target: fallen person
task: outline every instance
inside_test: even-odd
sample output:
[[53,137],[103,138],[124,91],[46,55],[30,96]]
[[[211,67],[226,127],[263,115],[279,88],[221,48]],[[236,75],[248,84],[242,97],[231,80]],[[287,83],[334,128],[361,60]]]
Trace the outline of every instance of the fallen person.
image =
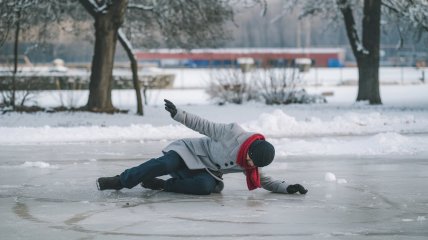
[[[98,190],[119,190],[123,188],[132,188],[139,184],[148,189],[188,194],[203,195],[221,192],[224,187],[222,176],[224,174],[242,172],[246,175],[246,182],[249,190],[253,190],[261,187],[275,193],[306,194],[307,190],[300,184],[289,185],[285,181],[275,180],[263,173],[262,168],[270,164],[274,159],[275,149],[261,134],[248,132],[235,123],[228,124],[214,123],[200,117],[177,108],[173,103],[165,99],[165,108],[170,114],[173,119],[183,124],[187,127],[206,136],[199,138],[187,138],[174,141],[162,150],[163,156],[149,160],[138,166],[127,169],[119,175],[111,177],[102,177],[97,179]],[[164,180],[157,177],[171,175],[170,179]]]

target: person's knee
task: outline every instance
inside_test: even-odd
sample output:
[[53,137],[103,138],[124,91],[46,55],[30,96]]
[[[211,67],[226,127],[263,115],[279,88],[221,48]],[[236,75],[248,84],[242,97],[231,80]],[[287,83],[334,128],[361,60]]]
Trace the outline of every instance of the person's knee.
[[173,151],[169,151],[163,156],[153,160],[162,170],[167,172],[168,173],[175,171],[182,168],[186,166],[183,160],[179,154],[177,152]]
[[142,182],[151,180],[152,179],[159,176],[166,175],[182,167],[181,158],[174,152],[171,153],[173,154],[168,154],[168,156],[164,156],[162,157],[149,160],[147,164],[149,171],[145,171],[147,172],[142,176]]
[[224,183],[221,181],[217,181],[215,182],[215,186],[213,192],[214,193],[221,193],[221,192],[224,188]]
[[195,187],[196,189],[196,193],[199,195],[208,195],[214,192],[215,186],[216,188],[216,184],[215,180],[211,179],[205,179],[202,181],[198,181]]

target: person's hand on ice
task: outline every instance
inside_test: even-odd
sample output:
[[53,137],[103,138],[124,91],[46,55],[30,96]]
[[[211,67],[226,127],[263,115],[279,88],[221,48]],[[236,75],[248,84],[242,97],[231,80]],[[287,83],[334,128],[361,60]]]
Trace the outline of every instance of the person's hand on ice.
[[172,119],[177,113],[177,109],[175,105],[170,101],[166,99],[164,99],[165,103],[165,109],[169,112],[170,112]]
[[289,185],[286,190],[289,194],[293,194],[299,192],[301,194],[305,194],[309,191],[302,186],[303,185],[297,184],[292,184],[294,185]]

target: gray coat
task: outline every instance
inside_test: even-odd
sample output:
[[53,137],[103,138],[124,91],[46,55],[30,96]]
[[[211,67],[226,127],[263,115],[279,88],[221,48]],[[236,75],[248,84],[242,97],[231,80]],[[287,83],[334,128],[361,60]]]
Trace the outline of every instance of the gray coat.
[[[240,147],[248,137],[256,133],[247,132],[235,123],[228,124],[214,123],[193,114],[177,109],[177,113],[174,117],[175,120],[183,124],[189,128],[202,134],[208,137],[181,139],[173,142],[163,149],[163,152],[174,151],[180,155],[189,169],[207,169],[210,174],[213,172],[219,172],[223,174],[239,172],[244,172],[244,169],[236,164],[236,160]],[[261,184],[264,189],[274,192],[282,193],[286,193],[287,184],[283,181],[275,181],[264,174],[261,168],[259,169]]]

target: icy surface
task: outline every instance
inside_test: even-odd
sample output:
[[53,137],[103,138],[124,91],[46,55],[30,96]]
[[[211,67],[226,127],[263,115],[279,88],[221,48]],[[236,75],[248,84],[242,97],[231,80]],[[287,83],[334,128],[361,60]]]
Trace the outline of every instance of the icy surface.
[[[242,174],[230,174],[225,176],[225,188],[222,193],[205,196],[194,196],[145,190],[138,186],[131,190],[111,191],[97,191],[95,184],[96,177],[119,174],[123,169],[133,166],[158,155],[160,150],[166,143],[153,142],[135,143],[103,143],[0,146],[0,210],[2,214],[0,230],[4,239],[47,239],[230,239],[425,239],[428,234],[428,195],[425,190],[428,186],[428,174],[427,155],[400,156],[386,155],[380,157],[330,156],[295,156],[279,158],[264,171],[274,178],[305,185],[309,190],[307,195],[272,194],[262,189],[249,192]],[[324,180],[326,171],[347,179],[348,184],[336,184]]]

